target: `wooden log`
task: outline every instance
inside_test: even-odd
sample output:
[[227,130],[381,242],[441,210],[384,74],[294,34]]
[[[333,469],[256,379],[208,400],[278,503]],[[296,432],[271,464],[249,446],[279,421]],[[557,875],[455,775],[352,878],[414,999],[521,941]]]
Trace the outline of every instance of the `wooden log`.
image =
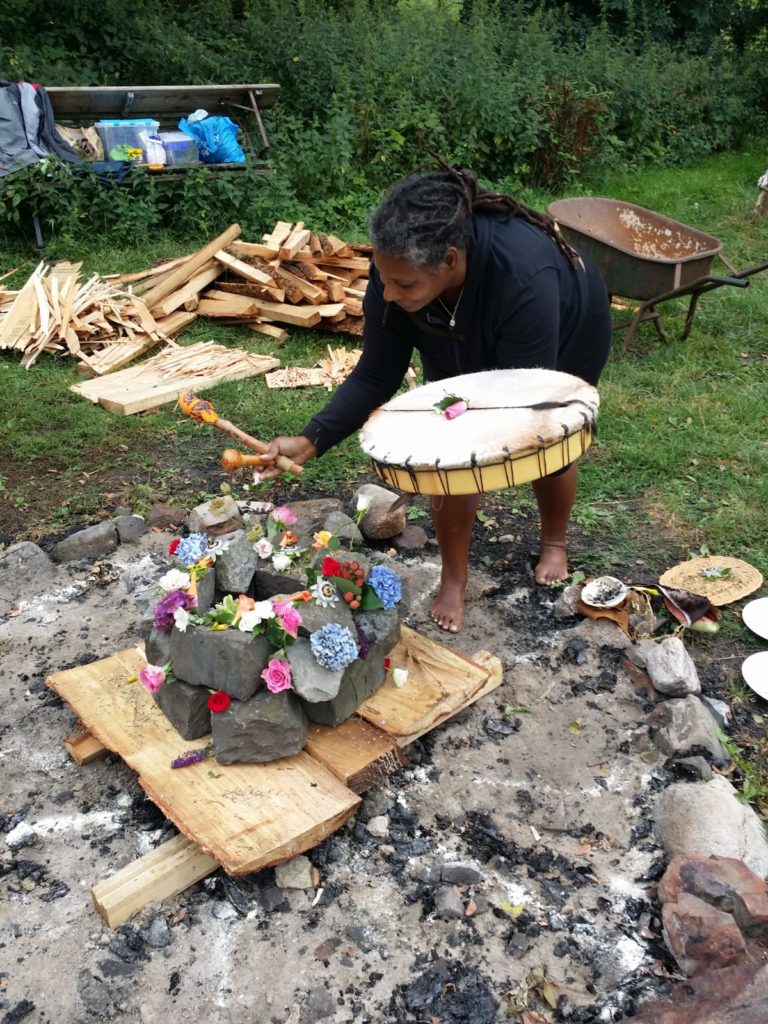
[[370,266],[370,260],[364,257],[356,256],[347,256],[343,257],[333,256],[324,256],[321,260],[310,253],[305,253],[298,251],[291,257],[286,257],[298,262],[303,262],[314,263],[322,269],[328,267],[332,269],[337,267],[340,268],[368,271]]
[[115,927],[125,922],[136,912],[151,902],[160,901],[177,895],[195,883],[218,869],[219,863],[183,835],[177,835],[92,888],[92,897],[97,910],[110,927]]
[[325,302],[327,296],[323,289],[304,278],[292,273],[284,267],[280,267],[276,272],[276,277],[281,282],[291,286],[294,292],[298,292],[300,297],[298,301],[305,300],[313,304],[319,304]]
[[188,282],[155,305],[152,311],[155,318],[161,318],[167,316],[187,303],[191,298],[197,298],[202,289],[211,283],[223,273],[225,267],[215,259],[211,259]]
[[144,296],[144,301],[150,310],[163,299],[179,288],[185,283],[213,257],[239,236],[241,230],[239,224],[233,224],[215,239],[192,256],[176,269],[163,281],[148,291]]

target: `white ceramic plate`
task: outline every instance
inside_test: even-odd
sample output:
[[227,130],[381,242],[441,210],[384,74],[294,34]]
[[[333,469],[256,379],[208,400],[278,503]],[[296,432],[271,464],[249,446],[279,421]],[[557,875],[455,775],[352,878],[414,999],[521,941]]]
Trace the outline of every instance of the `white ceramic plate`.
[[751,689],[764,699],[768,700],[768,651],[756,653],[748,657],[742,664],[742,676]]
[[759,636],[768,640],[768,597],[763,597],[747,603],[742,610],[742,618],[746,626]]
[[581,594],[581,598],[584,603],[596,608],[610,608],[619,605],[625,598],[627,594],[627,586],[620,580],[611,576],[601,576],[584,585]]

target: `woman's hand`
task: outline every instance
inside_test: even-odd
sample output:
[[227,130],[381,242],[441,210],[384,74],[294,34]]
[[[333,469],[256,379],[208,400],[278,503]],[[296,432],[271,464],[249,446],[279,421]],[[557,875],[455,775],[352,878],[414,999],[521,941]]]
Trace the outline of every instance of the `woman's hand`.
[[[283,455],[299,465],[303,465],[308,461],[317,456],[317,447],[305,437],[301,436],[279,436],[270,443],[266,452],[260,456],[264,461],[273,460],[279,455]],[[258,472],[261,482],[276,478],[281,475],[283,471],[275,465],[270,464],[260,468]]]

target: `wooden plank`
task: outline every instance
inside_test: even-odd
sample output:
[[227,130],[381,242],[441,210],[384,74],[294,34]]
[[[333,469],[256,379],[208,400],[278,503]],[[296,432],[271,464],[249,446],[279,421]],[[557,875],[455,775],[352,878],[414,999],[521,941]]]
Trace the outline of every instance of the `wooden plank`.
[[[280,259],[290,260],[306,245],[310,237],[310,231],[304,228],[302,222],[299,222],[285,241],[280,247],[279,253]],[[310,259],[314,258],[310,252]]]
[[233,293],[227,295],[227,299],[207,297],[199,301],[196,312],[200,315],[215,318],[257,317],[261,311],[258,307],[256,297],[242,296]]
[[289,335],[288,331],[273,324],[248,321],[242,325],[253,331],[268,336],[280,342],[288,341]]
[[[176,731],[135,677],[144,660],[135,648],[100,661],[52,675],[47,682],[78,714],[86,726],[107,748],[119,754],[138,773],[140,785],[168,818],[193,842],[232,875],[249,873],[291,858],[317,844],[343,824],[359,806],[359,797],[342,784],[330,771],[305,752],[265,764],[222,765],[207,760],[177,771],[170,768],[170,761],[190,746]],[[195,744],[204,746],[205,738]]]
[[379,730],[360,718],[355,716],[335,727],[311,724],[308,741],[304,749],[318,761],[326,766],[338,779],[359,795],[372,786],[378,784],[404,764],[406,760],[399,745]]
[[78,722],[73,731],[63,742],[65,748],[73,759],[79,765],[85,765],[106,755],[108,751],[106,747],[88,731],[82,722]]
[[72,385],[71,390],[82,397],[121,415],[128,415],[177,400],[179,391],[188,389],[201,390],[226,380],[235,380],[262,374],[280,365],[279,360],[273,357],[218,345],[210,342],[187,346],[171,344],[164,352],[135,366],[109,375],[105,378],[87,381]]
[[291,223],[287,222],[278,221],[275,226],[272,232],[268,235],[263,236],[263,240],[266,245],[279,249],[291,233],[292,229]]
[[189,281],[155,305],[152,312],[155,319],[161,318],[169,315],[194,297],[196,298],[202,289],[218,278],[224,271],[223,266],[215,259],[205,264]]
[[279,246],[273,246],[265,243],[261,244],[257,243],[244,242],[239,239],[230,244],[229,250],[237,256],[256,256],[268,260],[272,259],[279,255]]
[[403,625],[401,629],[401,640],[390,653],[392,667],[408,670],[408,680],[402,688],[395,686],[391,673],[380,689],[359,708],[357,714],[394,738],[400,746],[404,746],[442,723],[460,710],[500,685],[502,674],[491,674],[489,670]]
[[302,277],[292,273],[284,267],[280,267],[276,272],[276,279],[281,283],[289,285],[299,293],[301,297],[298,301],[302,298],[314,304],[318,304],[324,302],[327,297],[323,289]]
[[332,269],[336,267],[357,270],[368,271],[370,266],[370,260],[365,257],[355,256],[340,257],[336,256],[325,256],[319,258],[310,253],[306,253],[299,251],[290,258],[299,262],[314,263],[322,269],[328,267]]
[[183,835],[177,835],[163,844],[91,888],[95,907],[110,927],[117,927],[150,902],[159,901],[175,896],[217,869],[220,864]]
[[256,307],[254,311],[254,316],[263,316],[267,319],[303,327],[311,327],[320,322],[321,316],[316,307],[312,306],[295,306],[254,299],[252,304]]
[[223,249],[239,235],[241,230],[239,224],[233,224],[212,241],[171,272],[167,277],[148,291],[143,297],[146,304],[150,310],[163,299],[184,284],[208,262],[219,250]]
[[57,120],[73,120],[79,125],[99,117],[112,118],[134,117],[143,115],[157,117],[164,114],[183,116],[201,107],[211,113],[218,112],[229,103],[250,107],[249,94],[252,90],[262,111],[273,105],[281,91],[278,83],[234,84],[144,86],[138,85],[83,87],[70,87],[46,86]]
[[221,250],[215,253],[215,259],[221,263],[226,267],[245,279],[267,287],[275,287],[277,282],[268,274],[249,264],[225,251]]
[[285,291],[281,288],[271,288],[251,283],[241,283],[225,281],[226,282],[217,282],[217,291],[222,292],[241,295],[254,298],[259,298],[271,301],[283,302],[285,298]]

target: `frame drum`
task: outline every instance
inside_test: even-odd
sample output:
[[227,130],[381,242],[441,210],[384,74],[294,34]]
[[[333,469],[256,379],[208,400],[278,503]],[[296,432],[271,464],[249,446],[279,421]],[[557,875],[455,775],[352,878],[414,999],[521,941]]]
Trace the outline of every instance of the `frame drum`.
[[[386,483],[407,492],[429,495],[456,495],[488,492],[515,486],[555,473],[566,467],[591,446],[600,402],[597,389],[579,378],[557,371],[537,369],[511,369],[486,371],[435,381],[396,396],[371,414],[360,435],[361,448],[372,458],[374,471]],[[449,396],[466,401],[467,411],[451,420],[435,406]]]

